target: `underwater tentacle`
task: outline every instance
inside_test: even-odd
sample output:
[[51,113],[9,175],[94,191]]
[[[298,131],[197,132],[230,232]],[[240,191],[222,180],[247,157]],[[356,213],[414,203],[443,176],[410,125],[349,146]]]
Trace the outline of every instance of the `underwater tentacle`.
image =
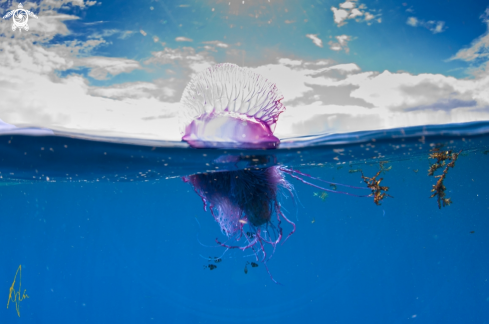
[[[331,182],[315,177],[305,173],[301,172],[297,170],[284,168],[285,167],[280,167],[281,170],[290,174],[290,172],[292,172],[305,176],[309,178],[323,182],[330,184],[332,184],[337,186],[341,186],[355,189],[359,189],[370,190],[369,188],[365,187],[360,187],[349,185],[339,183]],[[334,191],[337,192],[339,191]]]
[[290,176],[308,185],[319,189],[324,191],[336,193],[344,194],[356,197],[372,197],[372,194],[366,195],[357,195],[346,192],[328,189],[321,187],[306,181],[303,179],[291,173],[287,172]]

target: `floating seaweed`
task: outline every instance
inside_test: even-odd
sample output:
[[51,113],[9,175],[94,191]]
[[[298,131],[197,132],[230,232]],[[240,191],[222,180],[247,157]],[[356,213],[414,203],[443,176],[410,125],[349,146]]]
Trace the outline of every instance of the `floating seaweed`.
[[319,197],[322,201],[326,201],[325,200],[328,196],[329,195],[325,192],[319,192],[321,193],[314,192],[313,195]]
[[[442,145],[438,145],[432,149],[429,158],[438,160],[432,164],[428,170],[428,176],[433,176],[438,179],[437,183],[433,187],[431,191],[433,193],[430,198],[437,196],[437,200],[439,209],[443,206],[443,207],[448,206],[452,203],[451,198],[446,198],[446,193],[445,195],[446,188],[444,185],[444,181],[447,174],[449,167],[453,168],[456,160],[461,152],[461,149],[458,153],[454,153],[450,150],[445,151],[441,151]],[[445,165],[445,169],[441,175],[434,176],[435,171],[440,168],[444,167]],[[445,161],[448,160],[452,162],[446,163]]]
[[389,168],[384,167],[386,166],[384,165],[388,163],[388,161],[381,161],[380,163],[379,161],[380,170],[382,173],[383,174],[384,174],[392,169],[392,166],[387,167]]
[[361,170],[359,171],[361,172],[363,181],[366,183],[368,188],[371,189],[372,193],[371,195],[374,197],[374,201],[376,205],[381,205],[380,202],[382,200],[387,196],[394,198],[385,192],[389,191],[389,187],[385,186],[380,186],[380,184],[383,179],[383,178],[377,179],[379,180],[375,179],[383,172],[388,171],[392,168],[385,169],[384,164],[387,162],[380,162],[380,169],[375,176],[370,178],[365,176]]
[[248,273],[248,269],[247,266],[250,265],[251,265],[252,268],[255,268],[259,266],[258,263],[252,262],[248,262],[250,261],[246,262],[244,270],[245,275],[246,274]]
[[353,173],[362,172],[362,170],[360,169],[351,169],[350,168],[349,173]]
[[428,172],[428,176],[433,176],[436,170],[445,166],[446,164],[445,160],[451,160],[452,158],[452,152],[451,150],[445,151],[441,151],[441,148],[444,146],[439,144],[432,149],[429,158],[438,160],[435,163],[431,164],[429,169]]
[[[212,261],[216,263],[220,263],[222,260],[222,258],[218,257],[209,257],[208,256],[207,261],[212,262]],[[217,266],[212,264],[208,264],[203,266],[204,270],[205,269],[213,270],[218,267]]]

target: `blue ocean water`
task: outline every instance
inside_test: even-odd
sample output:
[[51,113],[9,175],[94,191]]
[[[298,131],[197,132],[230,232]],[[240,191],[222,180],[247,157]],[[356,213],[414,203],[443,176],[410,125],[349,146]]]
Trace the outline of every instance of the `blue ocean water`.
[[[474,123],[339,134],[284,140],[277,150],[193,149],[182,143],[105,139],[72,134],[46,136],[0,135],[0,296],[8,307],[0,308],[1,323],[315,323],[489,323],[489,145],[489,122]],[[212,260],[225,251],[214,242],[225,239],[211,213],[204,211],[202,200],[182,177],[193,174],[265,168],[282,165],[330,182],[367,187],[361,176],[382,178],[380,185],[389,187],[388,196],[375,205],[373,198],[361,198],[319,190],[287,175],[286,179],[294,186],[297,199],[280,198],[286,213],[298,228],[285,244],[279,244],[267,265],[272,275],[281,285],[273,283],[263,263],[250,267],[255,258],[251,251],[230,250],[217,263]],[[452,205],[440,208],[431,191],[439,178],[428,176],[428,169],[437,160],[429,158],[435,148],[460,154],[444,180],[446,197],[451,199]],[[333,187],[302,175],[304,180],[334,191]],[[446,164],[434,174],[442,174]],[[357,195],[358,189],[345,188]],[[285,223],[284,233],[292,229]]]

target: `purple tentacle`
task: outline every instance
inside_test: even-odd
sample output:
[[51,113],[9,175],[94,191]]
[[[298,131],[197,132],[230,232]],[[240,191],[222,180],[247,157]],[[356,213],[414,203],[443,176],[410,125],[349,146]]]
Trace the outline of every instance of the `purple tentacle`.
[[346,192],[333,190],[328,189],[318,186],[306,181],[299,177],[295,175],[290,172],[284,171],[286,172],[292,177],[306,184],[324,191],[336,193],[344,194],[356,197],[372,197],[372,195],[371,194],[367,195],[357,195]]
[[[332,182],[327,181],[319,178],[314,177],[310,175],[296,170],[284,168],[285,167],[280,167],[281,170],[291,175],[291,172],[299,174],[315,180],[316,180],[330,184],[336,185],[337,186],[341,186],[355,189],[359,189],[370,190],[369,188],[364,187],[360,187]],[[335,192],[339,192],[337,191],[332,191]]]

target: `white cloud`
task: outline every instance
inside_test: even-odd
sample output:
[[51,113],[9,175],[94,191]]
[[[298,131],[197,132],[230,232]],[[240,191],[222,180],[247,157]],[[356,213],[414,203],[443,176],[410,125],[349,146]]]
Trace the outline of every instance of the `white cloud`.
[[77,6],[81,8],[92,6],[97,4],[97,1],[93,1],[73,0],[46,0],[48,1],[44,1],[46,5],[59,6],[67,6],[65,5]]
[[88,75],[94,78],[100,80],[106,80],[109,76],[114,76],[123,73],[128,73],[136,69],[141,69],[139,62],[132,60],[128,59],[108,57],[96,56],[97,57],[91,56],[93,57],[89,57],[75,60],[75,66],[82,66],[92,68]]
[[340,4],[339,6],[344,9],[353,9],[355,7],[355,3],[351,1],[345,1],[345,2]]
[[483,22],[488,23],[489,23],[489,7],[484,11],[485,12],[481,14],[480,18]]
[[[367,22],[371,20],[376,18],[376,16],[370,13],[366,12],[365,15],[365,21],[367,21]],[[378,21],[379,23],[381,22],[380,19],[380,17]]]
[[149,98],[155,98],[163,102],[178,102],[180,98],[176,96],[178,90],[178,95],[180,95],[183,89],[175,89],[174,84],[179,82],[173,78],[168,79],[163,79],[155,80],[152,82],[129,82],[121,84],[118,84],[106,87],[97,87],[93,86],[88,89],[87,93],[90,95],[119,100]]
[[433,27],[429,30],[432,31],[434,35],[435,34],[443,32],[445,30],[444,25],[446,24],[442,21],[437,21],[434,27]]
[[[172,76],[168,79],[157,79],[150,82],[131,82],[104,87],[90,87],[87,94],[118,100],[148,98],[155,98],[163,102],[172,103],[178,102],[185,87],[192,76],[212,66],[215,62],[206,51],[197,53],[195,49],[190,47],[174,49],[166,47],[163,51],[153,52],[152,57],[142,62],[146,65],[165,65],[170,64],[175,67],[178,73],[171,69],[166,69],[166,74]],[[141,67],[137,61],[118,59],[118,63],[122,62],[122,66],[117,65],[119,69],[126,68],[130,69]],[[121,71],[126,73],[126,70]]]
[[[460,103],[474,101],[474,96],[477,92],[475,82],[467,80],[459,80],[455,78],[441,75],[427,74],[412,75],[408,73],[392,73],[388,71],[384,71],[383,73],[359,74],[357,79],[351,77],[349,83],[360,87],[350,93],[352,97],[363,99],[377,107],[383,107],[393,111],[400,111],[418,109],[421,107],[436,107],[437,102],[440,109],[442,108],[440,101],[449,99],[458,100]],[[481,101],[481,105],[489,104],[489,102]],[[475,88],[472,91],[470,85]]]
[[[348,17],[350,19],[364,15],[363,14],[363,12],[362,12],[356,8],[352,10],[351,11]],[[369,15],[371,14],[367,13],[365,13]],[[369,18],[368,20],[370,20]]]
[[413,27],[417,27],[418,25],[418,19],[415,17],[409,17],[406,23],[411,26]]
[[284,103],[302,97],[304,94],[313,89],[307,85],[307,81],[314,82],[314,80],[311,74],[315,70],[305,69],[297,69],[297,66],[284,65],[278,64],[266,64],[253,69],[257,73],[262,75],[276,84],[279,90],[286,95],[284,99]]
[[201,43],[206,44],[207,44],[216,46],[222,48],[228,48],[229,46],[229,45],[220,41],[216,41],[218,40],[214,41],[205,41]]
[[192,42],[193,40],[189,38],[183,37],[177,37],[176,36],[175,41],[180,42]]
[[285,97],[283,102],[287,109],[281,116],[277,125],[276,134],[280,137],[289,137],[314,133],[354,131],[381,128],[404,127],[419,125],[489,120],[489,77],[474,80],[458,79],[442,75],[428,74],[411,75],[407,73],[377,72],[362,72],[356,64],[329,65],[325,66],[299,60],[281,59],[278,64],[269,64],[255,68],[254,71],[275,82]]
[[482,59],[487,60],[489,57],[489,20],[487,23],[487,29],[485,33],[476,39],[471,43],[470,47],[459,50],[454,56],[449,59],[453,60],[457,59],[469,62],[473,61],[477,59]]
[[207,52],[203,52],[197,53],[194,48],[190,47],[184,47],[180,49],[165,48],[164,51],[152,52],[152,57],[148,59],[143,63],[148,64],[176,64],[178,61],[184,69],[188,69],[194,73],[197,73],[215,64],[214,60]]
[[97,32],[91,35],[91,37],[96,38],[109,37],[113,35],[118,34],[125,33],[117,29],[102,29],[101,32]]
[[348,0],[344,2],[339,4],[339,8],[332,6],[331,8],[334,17],[334,21],[338,27],[345,25],[349,19],[353,19],[357,22],[366,22],[369,26],[374,20],[381,24],[381,14],[374,10],[368,11],[366,5],[360,4],[357,8],[357,0]]
[[147,91],[151,91],[159,89],[154,83],[144,82],[129,82],[122,84],[118,84],[108,87],[90,87],[87,93],[91,95],[96,96],[115,99],[121,100],[127,98],[137,99],[144,98],[149,98],[153,96]]
[[440,33],[446,30],[445,22],[443,21],[432,21],[434,20],[427,21],[421,20],[415,17],[409,17],[406,22],[406,24],[413,27],[417,27],[420,26],[425,28],[429,30],[434,34]]
[[322,40],[318,37],[317,36],[316,34],[307,34],[306,37],[312,40],[315,45],[322,48],[323,46]]
[[329,45],[331,50],[338,51],[343,50],[347,53],[349,53],[349,51],[348,42],[352,39],[351,36],[345,35],[334,36],[337,40],[337,42],[331,41],[328,42],[328,46]]
[[332,9],[334,16],[334,20],[335,22],[339,27],[347,23],[343,21],[348,18],[348,11],[346,10],[340,9],[333,7],[331,7],[331,11]]
[[207,44],[203,46],[206,51],[218,52],[218,49],[226,49],[230,48],[230,45],[222,42],[220,41],[214,40],[216,41],[205,41],[201,43],[205,44]]
[[119,37],[117,38],[121,39],[125,39],[130,36],[134,34],[134,32],[129,30],[128,30],[121,32]]
[[467,72],[479,78],[489,75],[489,6],[485,11],[480,17],[486,25],[486,32],[482,35],[472,41],[470,46],[459,50],[456,54],[452,56],[449,60],[462,60],[470,63],[471,65]]
[[109,44],[102,38],[93,38],[89,37],[87,40],[83,41],[76,40],[69,41],[65,41],[61,43],[51,45],[47,45],[44,47],[58,54],[62,57],[68,58],[79,57],[85,57],[91,55],[92,50],[100,46],[103,46]]
[[73,62],[66,58],[60,56],[55,53],[40,46],[36,46],[25,42],[19,41],[15,39],[12,40],[0,42],[0,67],[3,67],[17,70],[19,73],[30,72],[41,74],[48,74],[55,70],[62,70],[67,69],[73,66]]
[[[46,75],[29,71],[19,74],[17,69],[0,66],[0,82],[3,86],[0,90],[0,94],[4,103],[9,103],[0,109],[0,114],[5,121],[13,125],[38,126],[58,130],[65,130],[97,135],[105,135],[156,139],[161,138],[179,140],[179,136],[176,115],[178,104],[162,102],[156,98],[148,97],[135,99],[127,98],[116,100],[89,95],[90,88],[84,78],[80,76],[72,76],[59,80],[52,80]],[[166,119],[148,120],[149,116],[160,116],[166,112],[171,112]]]
[[279,64],[291,66],[300,66],[302,65],[302,61],[300,60],[294,60],[287,58],[280,58],[278,61]]
[[342,74],[346,75],[347,74],[351,74],[355,72],[359,72],[362,70],[356,64],[352,63],[347,63],[349,64],[340,64],[331,66],[323,70],[321,70],[321,72],[328,71],[337,71]]

